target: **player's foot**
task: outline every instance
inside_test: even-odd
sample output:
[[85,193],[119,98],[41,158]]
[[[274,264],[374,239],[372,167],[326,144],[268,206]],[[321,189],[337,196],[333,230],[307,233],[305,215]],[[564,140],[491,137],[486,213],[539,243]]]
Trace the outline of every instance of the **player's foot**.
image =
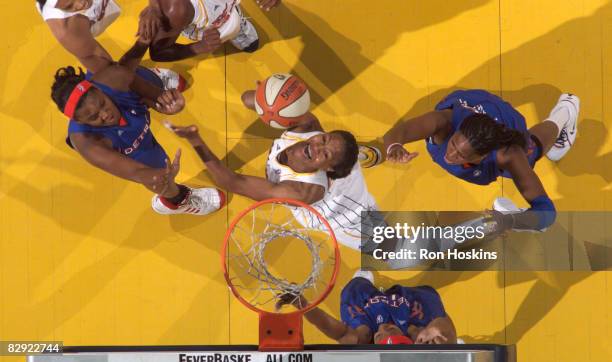
[[373,146],[363,145],[359,145],[359,152],[358,159],[360,164],[362,168],[370,168],[382,163],[383,160],[382,155],[379,149]]
[[172,70],[164,68],[159,68],[155,67],[149,69],[154,72],[161,80],[163,84],[165,90],[177,89],[179,92],[183,92],[187,87],[187,83],[185,79],[178,73]]
[[507,198],[503,197],[499,197],[494,200],[493,207],[494,210],[499,212],[503,214],[510,214],[517,213],[521,212],[525,210],[518,207],[514,204],[514,202]]
[[152,207],[157,213],[166,215],[173,214],[183,214],[206,215],[220,209],[224,206],[226,197],[222,191],[214,188],[189,188],[189,192],[184,201],[178,205],[173,205],[163,198],[158,195],[155,195],[152,200]]
[[244,15],[241,10],[239,6],[236,6],[236,10],[237,10],[240,16],[241,20],[240,27],[240,31],[238,35],[230,41],[233,46],[240,50],[247,52],[253,52],[258,49],[259,45],[259,38],[256,30],[254,26]]
[[[551,120],[556,120],[557,125],[560,126],[561,131],[556,141],[546,155],[551,161],[558,161],[565,156],[575,141],[577,133],[577,122],[580,105],[580,101],[578,97],[572,94],[565,93],[560,96],[558,103],[552,110],[548,119]],[[559,120],[562,120],[563,124],[559,124]]]
[[364,278],[371,282],[373,285],[374,283],[374,276],[372,272],[370,271],[359,270],[354,273],[353,278]]

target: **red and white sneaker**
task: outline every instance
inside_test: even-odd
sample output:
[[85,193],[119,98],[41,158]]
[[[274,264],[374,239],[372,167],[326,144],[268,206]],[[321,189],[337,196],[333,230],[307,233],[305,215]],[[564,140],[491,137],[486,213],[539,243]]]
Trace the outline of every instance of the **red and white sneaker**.
[[187,86],[187,80],[178,73],[170,69],[162,68],[156,68],[150,68],[162,81],[165,90],[176,89],[180,92],[186,91]]
[[226,198],[224,193],[220,190],[213,188],[189,188],[189,192],[184,201],[178,206],[173,205],[158,195],[155,195],[152,199],[152,209],[158,213],[164,215],[181,214],[206,215],[222,208],[225,204]]

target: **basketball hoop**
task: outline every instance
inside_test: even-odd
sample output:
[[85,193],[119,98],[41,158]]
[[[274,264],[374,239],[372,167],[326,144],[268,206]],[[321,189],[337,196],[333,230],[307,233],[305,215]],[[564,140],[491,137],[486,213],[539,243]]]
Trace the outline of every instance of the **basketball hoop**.
[[[314,308],[326,298],[333,288],[340,265],[340,256],[337,242],[332,229],[325,218],[311,206],[296,200],[277,198],[257,202],[236,216],[231,223],[225,236],[222,251],[222,265],[225,278],[234,296],[250,309],[259,314],[259,350],[264,351],[297,350],[303,349],[302,319],[304,314]],[[308,227],[298,221],[305,219],[318,220],[319,229]],[[302,305],[300,295],[310,302],[306,305]],[[310,269],[304,267],[304,261],[308,261]],[[294,256],[301,251],[299,257]]]

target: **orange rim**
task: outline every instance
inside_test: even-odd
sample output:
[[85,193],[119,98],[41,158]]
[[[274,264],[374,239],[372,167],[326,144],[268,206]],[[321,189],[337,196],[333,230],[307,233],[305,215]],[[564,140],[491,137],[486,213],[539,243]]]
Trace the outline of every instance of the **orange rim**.
[[[232,293],[240,302],[253,311],[259,314],[281,314],[285,315],[298,314],[303,314],[311,310],[321,303],[330,293],[333,289],[335,284],[340,265],[340,253],[337,241],[334,233],[328,222],[318,211],[307,204],[297,200],[286,198],[271,198],[256,202],[252,205],[238,214],[232,221],[225,235],[222,247],[221,257],[221,261],[225,279]],[[226,255],[231,233],[236,225],[246,214],[262,205],[273,203],[282,203],[302,207],[307,209],[314,214],[325,226],[332,239],[334,251],[335,263],[331,279],[325,291],[314,301],[304,308],[288,313],[276,313],[265,311],[254,306],[244,299],[237,291],[229,277],[229,272],[226,261]]]

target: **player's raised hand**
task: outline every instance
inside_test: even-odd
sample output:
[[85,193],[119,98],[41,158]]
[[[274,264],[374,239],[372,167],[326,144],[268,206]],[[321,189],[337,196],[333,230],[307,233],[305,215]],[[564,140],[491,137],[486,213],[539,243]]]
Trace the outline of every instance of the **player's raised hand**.
[[257,0],[257,4],[258,4],[260,8],[264,9],[265,11],[269,11],[273,8],[277,6],[281,3],[281,0]]
[[222,44],[219,31],[216,27],[212,27],[205,29],[202,40],[196,43],[196,51],[198,54],[207,53],[211,53],[218,49]]
[[439,328],[432,326],[428,326],[419,332],[416,339],[415,344],[443,344],[447,342],[448,338],[444,336]]
[[144,168],[137,171],[137,180],[145,186],[149,190],[157,194],[163,195],[171,184],[174,183],[174,180],[180,169],[180,164],[181,150],[178,149],[172,162],[166,158],[166,168]]
[[162,25],[161,19],[162,15],[160,9],[154,6],[148,6],[142,10],[139,16],[139,21],[138,30],[136,35],[141,39],[149,39],[150,41],[155,38],[155,36]]
[[299,309],[305,308],[308,304],[308,301],[301,295],[297,295],[293,293],[289,292],[284,294],[279,297],[277,303],[276,301],[275,307],[276,311],[280,311],[283,306],[290,304]]
[[170,130],[178,136],[186,139],[190,141],[194,141],[203,142],[199,134],[198,128],[196,125],[182,126],[176,126],[167,120],[163,121],[164,126]]
[[391,145],[387,147],[387,154],[386,159],[389,161],[399,163],[407,163],[418,156],[418,152],[408,152],[401,144],[397,143]]
[[170,115],[178,113],[183,110],[185,104],[185,100],[182,94],[176,89],[166,90],[157,98],[155,105],[156,110],[161,113]]

